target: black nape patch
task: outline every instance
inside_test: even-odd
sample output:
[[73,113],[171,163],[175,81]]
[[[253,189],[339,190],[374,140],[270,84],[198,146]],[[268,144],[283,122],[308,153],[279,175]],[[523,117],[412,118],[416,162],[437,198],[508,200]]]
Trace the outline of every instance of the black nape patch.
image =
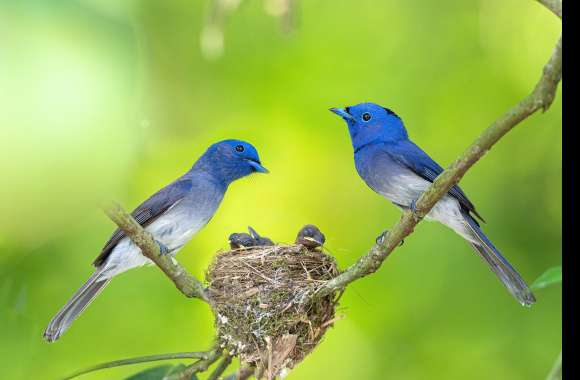
[[382,108],[389,114],[394,116],[398,118],[400,118],[395,112],[388,108],[384,107]]

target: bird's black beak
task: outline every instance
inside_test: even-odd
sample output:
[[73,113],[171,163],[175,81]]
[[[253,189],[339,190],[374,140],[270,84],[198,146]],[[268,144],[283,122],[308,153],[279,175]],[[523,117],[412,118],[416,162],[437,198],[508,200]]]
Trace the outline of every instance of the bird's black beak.
[[329,110],[334,113],[341,117],[346,121],[353,121],[355,120],[353,116],[348,112],[348,107],[344,108],[330,108]]

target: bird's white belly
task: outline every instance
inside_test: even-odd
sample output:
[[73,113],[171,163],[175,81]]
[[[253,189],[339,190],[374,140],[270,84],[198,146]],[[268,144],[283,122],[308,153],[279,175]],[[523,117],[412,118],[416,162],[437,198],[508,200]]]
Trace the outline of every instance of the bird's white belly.
[[[155,239],[163,244],[170,250],[172,255],[175,255],[183,245],[189,241],[208,221],[210,217],[202,216],[195,216],[186,210],[180,209],[168,210],[168,212],[145,228],[145,230],[151,233]],[[109,278],[133,268],[142,266],[152,264],[152,261],[142,254],[141,251],[129,238],[124,237],[112,251],[105,264],[103,271],[103,275]]]
[[[431,182],[425,180],[414,174],[401,173],[394,176],[389,177],[386,187],[384,181],[379,193],[394,203],[406,207],[410,207],[411,203],[417,200],[420,195],[431,185]],[[446,194],[442,199],[438,201],[426,216],[425,220],[435,220],[447,226],[465,238],[469,240],[473,239],[469,233],[464,220],[459,203],[456,199]]]
[[152,234],[155,238],[157,240],[162,243],[171,251],[178,249],[186,243],[208,222],[209,218],[199,217],[195,217],[178,212],[174,213],[169,212],[169,213],[160,218],[147,227],[146,230]]
[[430,185],[430,182],[424,180],[416,175],[405,172],[403,172],[390,176],[387,178],[382,177],[379,186],[375,187],[378,192],[392,202],[406,207],[410,206],[411,203],[418,198],[423,191]]

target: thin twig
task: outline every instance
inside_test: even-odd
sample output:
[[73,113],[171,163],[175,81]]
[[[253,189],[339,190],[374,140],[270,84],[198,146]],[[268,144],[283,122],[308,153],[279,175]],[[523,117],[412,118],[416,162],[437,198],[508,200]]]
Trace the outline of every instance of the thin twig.
[[208,356],[204,359],[198,361],[187,367],[182,371],[173,375],[169,376],[166,380],[187,380],[191,379],[193,375],[197,373],[206,371],[210,366],[222,356],[222,351],[216,348],[208,353]]
[[236,372],[231,374],[224,378],[224,380],[246,380],[248,379],[254,374],[255,368],[251,367],[241,367]]
[[65,380],[72,379],[81,375],[99,370],[122,366],[163,360],[184,359],[207,359],[211,353],[208,352],[184,352],[180,353],[172,353],[137,357],[112,361],[99,364],[83,369],[77,371],[62,379]]
[[215,369],[210,375],[207,379],[208,380],[218,380],[219,378],[231,363],[233,357],[230,355],[225,355],[221,362],[218,365]]
[[549,374],[547,377],[547,380],[561,380],[562,378],[562,353],[560,353]]
[[550,10],[561,19],[562,19],[562,1],[560,0],[536,0],[539,2]]
[[366,255],[360,257],[356,263],[351,266],[341,274],[328,282],[318,292],[317,296],[324,296],[343,288],[353,281],[377,271],[384,261],[403,239],[412,233],[415,227],[439,200],[445,196],[451,187],[456,184],[473,165],[486,154],[492,146],[519,123],[540,109],[546,111],[552,103],[559,83],[562,76],[562,37],[560,37],[548,62],[544,67],[542,75],[531,94],[503,115],[484,131],[453,164],[437,177],[433,183],[426,189],[416,202],[416,213],[409,210],[404,212],[398,223],[388,233],[382,244],[375,244]]
[[168,255],[161,255],[159,247],[150,233],[144,230],[138,222],[118,204],[114,203],[111,206],[104,208],[105,212],[132,241],[136,245],[140,248],[142,253],[151,260],[173,281],[175,285],[182,293],[188,297],[193,297],[208,301],[203,285],[199,280],[185,270],[180,264],[176,262]]

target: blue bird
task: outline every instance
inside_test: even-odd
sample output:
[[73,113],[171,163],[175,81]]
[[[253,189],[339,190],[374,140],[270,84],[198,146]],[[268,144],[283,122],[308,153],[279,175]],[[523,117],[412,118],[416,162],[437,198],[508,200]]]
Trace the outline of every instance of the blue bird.
[[[268,173],[261,164],[257,151],[250,143],[237,140],[224,140],[210,146],[207,150],[195,163],[188,172],[154,194],[135,209],[131,214],[157,241],[163,254],[175,255],[213,216],[221,202],[229,185],[236,180],[256,172]],[[72,297],[53,318],[44,332],[45,339],[52,342],[59,338],[80,314],[114,277],[130,269],[150,264],[151,260],[141,254],[140,249],[118,228],[110,238],[93,264],[97,268],[89,279]]]
[[[329,109],[346,120],[354,152],[355,165],[358,173],[370,188],[402,209],[414,209],[415,202],[421,194],[443,170],[431,157],[410,140],[401,118],[391,110],[372,103],[363,103],[350,107]],[[473,204],[459,186],[455,185],[448,192],[432,209],[426,217],[427,220],[436,220],[450,228],[467,240],[478,254],[489,266],[510,292],[522,305],[529,306],[535,302],[535,297],[519,274],[502,255],[482,231],[476,218],[484,222]]]

